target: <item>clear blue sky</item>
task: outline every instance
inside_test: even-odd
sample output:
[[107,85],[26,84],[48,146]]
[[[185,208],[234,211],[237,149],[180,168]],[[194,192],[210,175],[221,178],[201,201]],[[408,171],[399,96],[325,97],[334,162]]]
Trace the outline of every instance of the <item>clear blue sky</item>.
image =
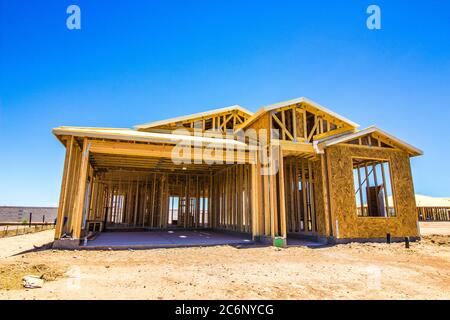
[[[144,122],[236,104],[254,111],[261,106],[305,95],[365,127],[374,124],[424,150],[425,156],[411,159],[416,193],[450,197],[450,1],[341,1],[262,1],[238,0],[126,1],[72,0],[46,1],[0,0],[0,205],[57,205],[65,149],[50,132],[52,128],[61,125],[127,127]],[[373,3],[380,5],[382,13],[382,30],[372,32],[366,28],[366,8]],[[82,30],[71,31],[66,28],[66,9],[72,3],[81,7]]]

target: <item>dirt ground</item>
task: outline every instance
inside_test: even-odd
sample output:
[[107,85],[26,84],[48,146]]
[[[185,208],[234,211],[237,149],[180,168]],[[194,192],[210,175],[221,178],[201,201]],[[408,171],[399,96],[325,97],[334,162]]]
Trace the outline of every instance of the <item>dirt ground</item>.
[[[405,249],[403,244],[352,244],[312,249],[301,247],[282,249],[270,247],[239,249],[227,246],[216,247],[112,251],[62,251],[49,249],[31,252],[22,252],[52,241],[53,230],[10,238],[0,239],[0,299],[417,299],[450,299],[450,236],[427,236],[420,242],[411,244],[411,249]],[[25,289],[21,287],[21,278],[28,274],[41,275],[46,281],[41,289]]]
[[420,225],[421,235],[425,236],[428,235],[432,235],[436,234],[441,235],[450,235],[450,222],[420,222],[419,225]]
[[40,232],[44,230],[54,229],[54,225],[48,225],[42,226],[38,225],[34,225],[30,227],[27,225],[19,225],[15,226],[13,225],[9,225],[7,226],[0,226],[0,238],[9,237],[13,237],[18,235],[22,235],[31,233]]

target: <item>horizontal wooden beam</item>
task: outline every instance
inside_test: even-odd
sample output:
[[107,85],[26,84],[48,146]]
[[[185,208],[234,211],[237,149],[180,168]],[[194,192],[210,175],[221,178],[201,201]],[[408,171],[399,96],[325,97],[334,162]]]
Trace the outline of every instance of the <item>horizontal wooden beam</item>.
[[225,163],[228,159],[227,154],[232,153],[230,157],[233,161],[241,163],[254,163],[254,154],[246,151],[238,152],[235,150],[222,150],[222,156],[216,155],[211,155],[211,152],[204,152],[207,148],[192,147],[190,153],[184,154],[180,152],[174,152],[174,146],[160,145],[154,145],[130,143],[105,141],[90,140],[90,153],[97,153],[117,155],[145,157],[162,158],[167,158],[178,161],[190,161],[194,162],[196,156],[201,158],[203,162],[206,161],[221,161]]
[[313,143],[295,142],[289,141],[285,141],[279,140],[279,144],[283,152],[288,152],[309,153],[314,154],[316,153],[312,144]]
[[314,135],[313,138],[315,141],[320,140],[327,137],[336,135],[347,132],[355,132],[355,130],[354,128],[346,127],[342,127],[320,134]]

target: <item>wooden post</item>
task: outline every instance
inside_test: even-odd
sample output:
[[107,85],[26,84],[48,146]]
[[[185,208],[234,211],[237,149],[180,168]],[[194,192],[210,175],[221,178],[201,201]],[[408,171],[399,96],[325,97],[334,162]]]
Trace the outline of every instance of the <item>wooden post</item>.
[[338,236],[337,233],[335,221],[333,204],[332,200],[332,196],[333,192],[332,185],[330,179],[332,176],[332,174],[329,154],[325,151],[324,157],[326,165],[327,174],[327,178],[328,204],[329,228],[330,236],[334,236],[337,239]]
[[[65,213],[67,210],[67,226],[66,231],[71,234],[73,231],[74,212],[76,204],[76,198],[78,187],[78,183],[80,175],[80,170],[82,154],[82,150],[77,145],[76,141],[74,141],[74,145],[72,151],[72,161],[71,159],[72,164],[70,169],[72,173],[68,176],[70,180],[68,185],[69,189],[67,204],[64,211]],[[64,222],[63,220],[63,230],[64,228]]]
[[137,179],[136,186],[135,203],[134,211],[133,222],[134,227],[136,227],[137,221],[137,216],[138,206],[139,200],[138,202],[139,192],[139,179]]
[[[270,220],[270,236],[273,240],[276,235],[278,235],[278,230],[276,221],[278,212],[277,208],[276,189],[276,175],[273,171],[271,171],[269,177],[269,186]],[[272,170],[275,164],[274,163],[273,154],[271,154],[270,159],[271,170]]]
[[307,187],[306,180],[306,176],[304,160],[302,158],[301,162],[301,166],[302,176],[301,178],[303,203],[303,231],[307,232],[308,230],[308,211],[307,200],[306,185]]
[[66,210],[67,202],[67,196],[69,188],[70,175],[73,173],[71,169],[72,165],[72,153],[74,138],[75,137],[71,136],[70,141],[66,147],[66,156],[64,162],[64,168],[61,185],[61,192],[59,198],[58,214],[56,219],[55,234],[55,239],[60,239],[64,220],[64,214]]
[[294,164],[296,160],[291,158],[289,162],[289,179],[288,177],[289,184],[284,184],[288,186],[288,192],[290,203],[290,215],[289,213],[290,221],[290,226],[289,231],[294,232],[296,231],[295,207],[297,194],[298,182],[296,185],[295,181],[296,177],[294,175]]
[[304,138],[304,142],[308,142],[307,124],[307,115],[306,110],[302,110],[303,112],[303,126]]
[[385,203],[386,213],[386,217],[388,217],[390,216],[389,211],[388,191],[387,189],[385,172],[384,168],[384,164],[381,160],[380,163],[379,163],[381,167],[382,176],[384,192],[385,200],[384,198]]
[[299,182],[301,179],[299,181],[299,160],[297,157],[294,162],[295,166],[294,170],[295,188],[296,201],[295,204],[296,211],[295,220],[296,221],[295,228],[294,232],[300,232],[301,230],[301,204],[302,194],[300,193],[299,186]]
[[258,174],[259,174],[257,165],[252,163],[251,168],[251,203],[252,213],[251,211],[252,217],[252,230],[251,228],[252,235],[252,239],[255,239],[255,237],[260,235],[258,226],[259,224],[259,202],[258,191],[259,187],[258,185],[259,179]]
[[[152,178],[153,176],[152,188],[151,207],[151,221],[150,225],[152,229],[154,226],[155,205],[155,201],[156,201],[155,197],[156,191],[156,173],[153,173]],[[180,213],[178,210],[178,220],[179,222]]]
[[213,222],[215,218],[214,217],[213,208],[215,209],[214,205],[213,204],[214,199],[213,198],[213,176],[211,172],[209,177],[208,194],[208,208],[207,221],[208,219],[207,225],[209,228],[213,227]]
[[[308,161],[308,168],[309,188],[309,198],[310,204],[309,209],[310,207],[311,225],[311,231],[314,232],[316,231],[315,212],[314,200],[315,198],[315,183],[314,184],[312,178],[313,172],[312,168],[311,161]],[[314,179],[314,183],[316,180],[317,179]]]
[[280,219],[280,226],[281,236],[284,238],[288,237],[287,236],[286,221],[285,198],[285,194],[284,173],[284,164],[282,150],[280,146],[279,151],[279,166],[278,170],[279,184],[279,212],[278,212]]
[[293,139],[294,142],[297,142],[297,124],[296,111],[296,107],[295,105],[292,109],[292,123]]
[[159,228],[162,228],[163,224],[163,220],[162,222],[163,217],[164,195],[164,190],[165,176],[163,175],[161,175],[160,189],[159,192],[160,197],[159,210],[159,222],[158,224]]
[[329,212],[328,193],[329,193],[328,188],[328,179],[325,160],[325,155],[321,153],[320,158],[321,165],[322,187],[321,185],[322,191],[324,208],[323,217],[325,234],[327,237],[330,236],[329,216]]
[[186,228],[190,225],[188,225],[188,220],[190,213],[190,176],[188,175],[186,175],[186,181],[185,199],[185,203],[184,222],[184,228]]
[[201,188],[202,196],[202,214],[201,225],[203,228],[206,227],[205,221],[206,201],[206,184],[204,179],[202,177],[202,190]]
[[73,226],[73,233],[72,237],[75,239],[80,239],[81,235],[81,231],[83,214],[84,202],[85,198],[86,186],[87,173],[89,160],[89,146],[88,139],[84,137],[80,171],[78,184],[78,188],[77,193],[75,199],[75,203]]
[[270,215],[270,200],[269,181],[269,177],[267,173],[263,175],[263,184],[262,193],[264,197],[264,202],[263,207],[264,205],[264,234],[267,236],[271,235],[270,234],[270,222],[271,224]]
[[199,180],[197,175],[195,185],[195,194],[196,198],[195,203],[196,206],[195,211],[195,219],[194,224],[195,228],[198,228],[199,224],[200,216],[200,197]]

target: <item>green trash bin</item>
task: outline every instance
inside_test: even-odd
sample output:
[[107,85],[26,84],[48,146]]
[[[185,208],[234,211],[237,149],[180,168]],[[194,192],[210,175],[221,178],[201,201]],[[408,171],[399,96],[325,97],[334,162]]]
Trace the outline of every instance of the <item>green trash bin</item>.
[[285,239],[282,237],[275,237],[273,242],[275,247],[277,247],[281,248],[285,247]]

